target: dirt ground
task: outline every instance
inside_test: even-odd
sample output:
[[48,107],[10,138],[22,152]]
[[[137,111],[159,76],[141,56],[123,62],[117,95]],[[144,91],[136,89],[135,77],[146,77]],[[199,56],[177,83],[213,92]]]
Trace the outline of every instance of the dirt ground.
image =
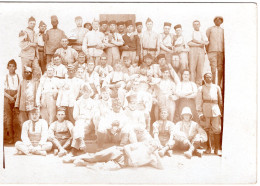
[[201,158],[197,157],[192,157],[192,159],[188,159],[180,152],[176,152],[173,157],[164,157],[162,160],[164,168],[162,171],[151,167],[127,168],[114,171],[98,171],[89,169],[86,167],[75,167],[74,164],[66,164],[62,163],[62,159],[49,153],[46,157],[42,156],[37,156],[13,155],[16,151],[13,145],[10,145],[5,147],[5,170],[0,175],[0,182],[3,183],[84,183],[95,184],[114,183],[118,184],[127,183],[135,184],[138,183],[143,184],[147,183],[154,184],[188,183],[204,183],[221,182],[221,166],[222,158],[214,155],[205,155]]

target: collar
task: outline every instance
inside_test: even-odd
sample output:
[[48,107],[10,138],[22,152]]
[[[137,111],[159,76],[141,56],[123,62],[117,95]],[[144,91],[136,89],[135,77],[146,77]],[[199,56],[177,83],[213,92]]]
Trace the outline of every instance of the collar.
[[134,34],[133,33],[133,32],[131,33],[127,33],[127,37],[128,35],[129,37]]

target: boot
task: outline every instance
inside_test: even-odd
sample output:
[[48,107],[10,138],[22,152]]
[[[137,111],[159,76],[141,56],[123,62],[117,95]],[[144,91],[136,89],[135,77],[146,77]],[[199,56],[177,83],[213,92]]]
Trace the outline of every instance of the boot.
[[185,151],[184,154],[188,159],[191,159],[192,155],[194,151],[194,147],[195,146],[191,145],[188,151]]
[[201,158],[203,154],[203,151],[196,149],[195,151],[194,149],[193,155],[196,156],[200,157]]
[[219,150],[220,150],[220,135],[222,134],[214,134],[214,139],[215,143],[214,154],[218,156],[222,156],[222,155]]
[[208,131],[207,133],[208,139],[207,144],[207,148],[205,152],[207,154],[211,154],[211,135]]

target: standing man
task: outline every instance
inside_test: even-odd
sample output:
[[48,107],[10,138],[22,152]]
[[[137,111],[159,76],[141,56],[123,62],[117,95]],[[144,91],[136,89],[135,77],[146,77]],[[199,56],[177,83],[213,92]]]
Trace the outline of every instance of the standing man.
[[19,119],[21,127],[22,129],[22,124],[27,120],[29,119],[29,111],[31,111],[36,105],[35,98],[36,100],[36,94],[39,83],[39,82],[32,79],[32,68],[28,67],[25,67],[24,70],[24,78],[19,85],[17,94],[17,98],[15,103],[15,107],[18,108],[19,108]]
[[53,28],[47,31],[46,34],[45,48],[45,52],[47,57],[47,64],[50,63],[53,55],[58,48],[60,48],[60,42],[61,40],[65,35],[64,31],[61,30],[57,28],[59,21],[58,23],[58,19],[56,15],[52,15],[54,16],[51,16],[51,23],[53,27]]
[[153,56],[154,60],[155,58],[160,52],[160,46],[159,39],[159,35],[152,30],[153,26],[153,22],[149,17],[146,22],[146,24],[147,30],[143,33],[143,37],[141,42],[142,44],[142,55],[144,56],[148,53],[149,53]]
[[108,21],[106,20],[102,21],[100,21],[100,32],[104,33],[105,34],[107,32],[108,28]]
[[[135,34],[139,37],[140,42],[140,46],[142,50],[142,42],[143,34],[142,29],[143,27],[142,22],[136,22],[136,30]],[[142,52],[140,49],[139,66],[141,64],[143,60]]]
[[77,27],[71,31],[71,35],[69,39],[73,36],[74,36],[76,40],[77,41],[72,43],[72,48],[76,50],[78,52],[82,51],[82,43],[85,36],[88,31],[88,29],[84,28],[83,28],[82,24],[83,20],[82,22],[82,18],[81,16],[77,16],[76,18],[75,16],[75,22]]
[[39,24],[39,33],[37,35],[38,46],[39,60],[39,64],[41,68],[42,73],[43,75],[46,70],[46,57],[44,52],[44,48],[46,35],[45,30],[46,32],[47,26],[42,20]]
[[164,32],[159,35],[159,40],[161,51],[160,49],[160,54],[165,54],[166,62],[169,64],[171,64],[173,51],[173,46],[172,48],[173,42],[173,37],[171,33],[170,35],[171,23],[167,22],[165,22],[164,25]]
[[92,24],[93,30],[88,32],[87,33],[84,38],[82,46],[83,53],[84,52],[89,60],[90,57],[94,59],[95,65],[99,65],[100,57],[103,52],[104,47],[103,41],[105,36],[104,33],[103,33],[98,30],[99,28],[99,23],[98,21],[94,19]]
[[177,72],[180,78],[181,78],[181,73],[182,73],[184,69],[188,69],[188,56],[189,48],[187,44],[183,35],[182,34],[182,27],[179,23],[178,25],[175,25],[174,27],[176,35],[173,36],[174,39],[173,40],[174,50],[175,56],[176,54],[179,58],[179,64],[175,66],[177,66],[178,72]]
[[123,57],[126,56],[130,58],[131,59],[131,63],[134,64],[135,60],[139,61],[140,49],[140,41],[138,36],[133,33],[133,24],[131,20],[129,20],[126,22],[127,32],[125,35],[123,35],[124,44],[122,48],[122,54],[121,58],[123,61]]
[[198,20],[194,20],[196,21],[193,21],[193,26],[194,30],[192,34],[191,40],[188,43],[189,48],[190,46],[189,59],[189,66],[191,73],[191,81],[195,82],[198,86],[202,85],[202,75],[204,66],[205,58],[205,45],[208,45],[208,40],[205,34],[203,34],[200,30],[200,23]]
[[114,66],[115,62],[119,60],[120,60],[120,56],[119,47],[123,45],[124,42],[121,35],[120,34],[116,32],[116,22],[117,21],[113,20],[109,22],[109,29],[110,31],[106,37],[107,42],[105,43],[106,49],[107,59],[108,65]]
[[224,67],[223,69],[224,57],[224,29],[219,26],[223,23],[223,17],[219,16],[218,16],[214,18],[214,20],[215,26],[213,26],[207,29],[206,34],[208,38],[209,42],[208,46],[206,47],[210,64],[213,77],[212,80],[214,84],[216,81],[216,69],[217,71],[218,76],[217,79],[218,85],[220,86],[222,78],[223,78],[223,73]]
[[212,73],[210,72],[206,72],[204,76],[205,84],[198,88],[197,102],[196,105],[200,120],[205,122],[205,124],[204,128],[207,133],[208,137],[208,145],[207,149],[205,153],[211,153],[211,148],[212,142],[210,136],[213,132],[214,137],[214,141],[215,145],[214,154],[221,156],[220,152],[219,151],[220,147],[221,125],[221,115],[223,108],[222,101],[222,97],[221,90],[219,86],[212,83]]
[[60,83],[58,78],[54,77],[55,68],[54,70],[53,66],[48,66],[47,71],[47,76],[42,76],[41,80],[40,78],[40,83],[37,91],[36,98],[36,105],[41,107],[40,110],[42,118],[46,120],[47,121],[49,125],[53,122],[55,121],[56,111],[56,102],[58,94],[58,87],[59,83]]
[[124,21],[121,21],[117,22],[117,28],[118,32],[122,37],[125,33],[125,22]]
[[[20,32],[19,35],[20,45],[21,51],[19,56],[21,57],[22,67],[23,70],[24,66],[32,67],[33,65],[33,63],[38,63],[38,47],[36,34],[34,30],[34,29],[36,22],[35,18],[34,17],[30,17],[28,21],[28,27]],[[24,71],[22,71],[22,75],[24,79]]]

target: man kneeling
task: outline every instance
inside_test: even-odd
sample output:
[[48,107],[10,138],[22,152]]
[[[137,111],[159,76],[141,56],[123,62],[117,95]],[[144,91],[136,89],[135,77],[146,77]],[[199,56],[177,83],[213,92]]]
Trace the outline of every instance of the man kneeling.
[[158,146],[156,140],[150,140],[148,141],[135,143],[126,145],[122,147],[120,146],[113,146],[107,149],[91,154],[89,153],[81,155],[77,157],[70,157],[68,156],[63,159],[63,163],[70,163],[74,162],[75,166],[87,166],[87,168],[107,170],[115,170],[126,167],[138,167],[148,165],[159,169],[163,169],[162,165],[161,160],[158,154]]
[[182,120],[177,123],[176,125],[174,138],[179,144],[181,149],[188,149],[188,151],[184,152],[185,156],[190,159],[192,155],[196,155],[200,157],[203,155],[202,151],[198,151],[198,147],[199,147],[201,143],[203,143],[207,141],[207,135],[205,131],[195,122],[191,120],[192,118],[192,113],[190,108],[188,107],[184,107],[182,111],[181,116]]
[[56,116],[58,120],[54,122],[50,125],[49,132],[49,139],[53,144],[54,150],[54,154],[57,155],[57,153],[59,157],[61,157],[67,154],[67,149],[71,147],[72,135],[73,125],[70,121],[66,120],[65,119],[66,115],[65,112],[66,108],[65,107],[61,107],[57,109],[57,114]]
[[39,155],[47,155],[46,151],[50,151],[52,148],[52,144],[51,142],[47,142],[48,134],[48,123],[43,119],[39,119],[40,114],[39,113],[39,109],[37,108],[32,109],[29,114],[30,120],[28,120],[23,123],[21,137],[22,141],[20,141],[16,142],[15,146],[18,151],[18,154],[24,154],[28,155],[32,154]]

